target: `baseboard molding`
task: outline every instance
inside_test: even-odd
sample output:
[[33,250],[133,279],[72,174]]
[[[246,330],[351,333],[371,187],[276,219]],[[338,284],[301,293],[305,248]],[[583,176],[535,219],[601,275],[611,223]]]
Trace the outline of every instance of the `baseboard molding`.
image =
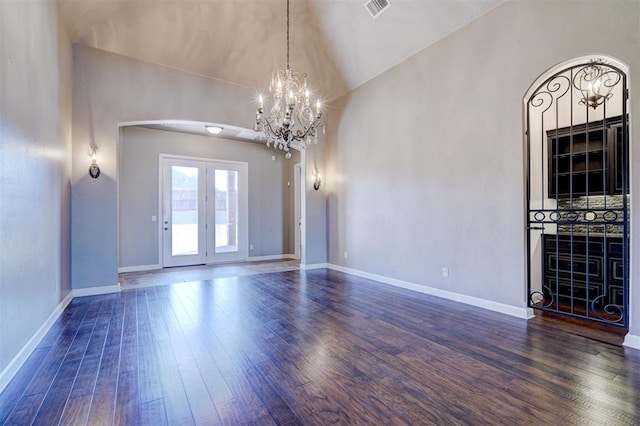
[[277,255],[255,256],[251,256],[247,257],[246,261],[259,261],[280,260],[295,260],[296,256],[293,254],[283,254],[281,255]]
[[640,336],[638,335],[627,334],[624,339],[623,346],[635,349],[639,349],[640,351]]
[[300,270],[307,271],[305,270],[324,269],[328,268],[328,264],[326,263],[309,264],[305,264],[301,263],[300,266]]
[[73,298],[72,292],[69,292],[65,298],[60,302],[41,326],[18,353],[0,373],[0,393],[2,392],[35,349]]
[[529,319],[533,318],[533,310],[529,308],[523,308],[492,301],[426,286],[417,284],[380,275],[366,272],[334,264],[327,264],[326,267],[330,269],[391,285],[458,302],[470,305],[524,319]]
[[151,264],[149,265],[141,265],[135,266],[119,267],[118,269],[118,273],[138,272],[156,270],[162,269],[162,265],[160,264]]
[[74,297],[82,297],[100,295],[114,293],[118,293],[122,290],[119,285],[113,285],[109,286],[105,286],[85,288],[75,289],[72,292]]

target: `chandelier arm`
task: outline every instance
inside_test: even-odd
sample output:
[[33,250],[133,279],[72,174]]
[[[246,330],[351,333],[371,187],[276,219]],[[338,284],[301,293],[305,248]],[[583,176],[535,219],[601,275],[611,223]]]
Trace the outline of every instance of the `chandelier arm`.
[[315,133],[317,129],[323,125],[320,119],[315,119],[304,132],[301,130],[297,130],[294,136],[294,140],[301,141],[307,138],[307,136],[314,136]]

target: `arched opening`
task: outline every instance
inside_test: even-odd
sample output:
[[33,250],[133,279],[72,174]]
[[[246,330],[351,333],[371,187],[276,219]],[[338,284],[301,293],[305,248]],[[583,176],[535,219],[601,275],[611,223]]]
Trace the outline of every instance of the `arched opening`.
[[[295,259],[295,239],[303,246],[305,239],[294,233],[300,230],[299,219],[294,218],[294,204],[304,204],[303,181],[294,181],[295,164],[300,163],[305,153],[292,149],[292,159],[266,149],[261,135],[251,130],[221,123],[180,120],[151,120],[118,123],[117,201],[118,205],[118,273],[124,273],[157,270],[165,267],[217,264],[235,262]],[[214,135],[207,127],[222,129]]]
[[627,328],[629,315],[629,153],[627,67],[613,58],[591,56],[574,59],[552,68],[534,83],[524,99],[527,178],[526,182],[528,302],[530,308]]

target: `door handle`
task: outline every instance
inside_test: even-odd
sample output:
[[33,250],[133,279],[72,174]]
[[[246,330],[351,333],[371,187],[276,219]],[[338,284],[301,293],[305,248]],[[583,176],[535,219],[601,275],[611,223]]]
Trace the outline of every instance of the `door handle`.
[[526,228],[528,229],[526,230],[544,230],[544,226],[530,226]]

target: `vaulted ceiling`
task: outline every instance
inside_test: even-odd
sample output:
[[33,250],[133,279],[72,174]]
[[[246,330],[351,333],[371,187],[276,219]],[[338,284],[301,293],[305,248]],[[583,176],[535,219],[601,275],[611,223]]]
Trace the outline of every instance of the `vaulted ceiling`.
[[[58,0],[60,13],[73,42],[148,62],[164,65],[254,88],[266,88],[272,68],[284,68],[286,61],[286,0]],[[365,0],[291,0],[291,66],[294,71],[307,72],[327,99],[335,99],[376,76],[490,10],[505,0],[391,0],[392,5],[374,20],[363,6]]]

